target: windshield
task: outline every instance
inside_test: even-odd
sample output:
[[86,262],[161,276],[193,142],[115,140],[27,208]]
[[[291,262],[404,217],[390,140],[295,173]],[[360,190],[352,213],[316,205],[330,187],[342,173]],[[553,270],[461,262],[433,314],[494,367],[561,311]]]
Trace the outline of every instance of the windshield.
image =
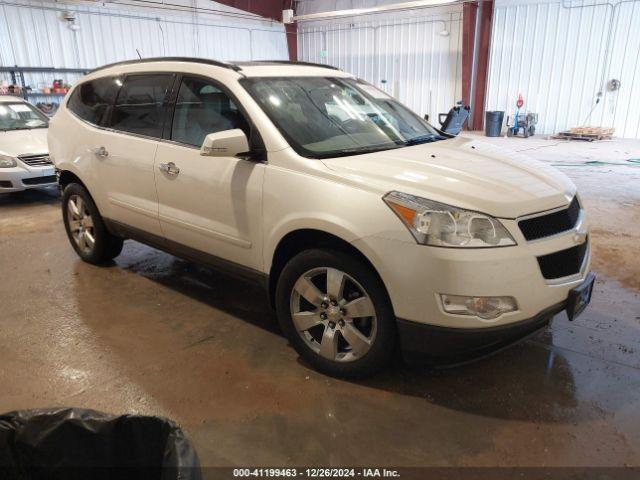
[[30,104],[23,102],[7,102],[5,103],[0,103],[0,131],[25,130],[25,129],[44,128],[48,128],[48,121],[47,117]]
[[348,78],[304,77],[269,78],[245,78],[241,82],[270,118],[297,153],[306,157],[319,158],[353,155],[397,148],[446,139],[430,125],[384,92],[362,81]]

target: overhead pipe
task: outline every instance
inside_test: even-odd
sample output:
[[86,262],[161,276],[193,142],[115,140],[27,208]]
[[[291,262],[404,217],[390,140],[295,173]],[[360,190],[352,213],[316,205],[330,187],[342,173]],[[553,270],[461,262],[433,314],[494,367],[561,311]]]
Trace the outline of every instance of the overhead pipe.
[[[479,0],[477,4],[474,33],[473,50],[471,74],[471,80],[469,98],[469,105],[471,112],[475,112],[476,100],[475,102],[477,83],[478,60],[479,52],[480,40],[481,20],[484,1],[483,0]],[[475,128],[474,115],[471,115],[469,119],[469,127],[472,131]]]

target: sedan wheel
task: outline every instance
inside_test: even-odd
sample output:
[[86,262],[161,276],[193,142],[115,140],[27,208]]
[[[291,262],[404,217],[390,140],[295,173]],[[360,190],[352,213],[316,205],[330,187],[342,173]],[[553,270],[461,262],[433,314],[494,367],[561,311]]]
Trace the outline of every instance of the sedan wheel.
[[352,276],[336,268],[321,267],[309,270],[300,276],[294,285],[291,295],[290,311],[294,326],[301,338],[312,351],[326,359],[335,362],[352,362],[365,356],[369,351],[376,337],[377,329],[377,320],[374,305],[368,293]]

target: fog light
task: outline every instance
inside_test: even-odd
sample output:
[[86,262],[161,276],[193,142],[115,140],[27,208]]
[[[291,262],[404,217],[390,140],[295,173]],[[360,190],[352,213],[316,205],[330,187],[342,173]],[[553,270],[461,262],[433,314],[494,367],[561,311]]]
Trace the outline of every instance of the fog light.
[[451,295],[442,294],[441,298],[444,310],[448,313],[462,315],[476,316],[483,319],[488,320],[494,319],[505,313],[515,311],[518,309],[516,300],[512,297],[474,297]]

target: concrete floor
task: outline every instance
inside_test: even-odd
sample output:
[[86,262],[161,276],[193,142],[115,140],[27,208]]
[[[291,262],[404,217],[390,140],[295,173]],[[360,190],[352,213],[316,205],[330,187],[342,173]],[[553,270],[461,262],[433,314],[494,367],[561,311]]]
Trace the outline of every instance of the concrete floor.
[[[573,324],[560,314],[550,328],[524,343],[478,363],[454,369],[429,373],[396,365],[377,378],[360,382],[340,381],[315,373],[288,347],[259,291],[235,280],[130,241],[114,265],[101,268],[81,263],[69,246],[61,223],[59,201],[54,192],[33,192],[0,197],[0,411],[61,405],[92,408],[116,413],[129,412],[164,415],[181,423],[193,440],[204,465],[305,465],[486,466],[490,465],[597,466],[640,465],[640,167],[626,160],[640,157],[640,142],[565,143],[538,139],[491,139],[561,167],[577,184],[593,225],[594,269],[599,275],[592,306]],[[584,164],[599,159],[612,164]]]

